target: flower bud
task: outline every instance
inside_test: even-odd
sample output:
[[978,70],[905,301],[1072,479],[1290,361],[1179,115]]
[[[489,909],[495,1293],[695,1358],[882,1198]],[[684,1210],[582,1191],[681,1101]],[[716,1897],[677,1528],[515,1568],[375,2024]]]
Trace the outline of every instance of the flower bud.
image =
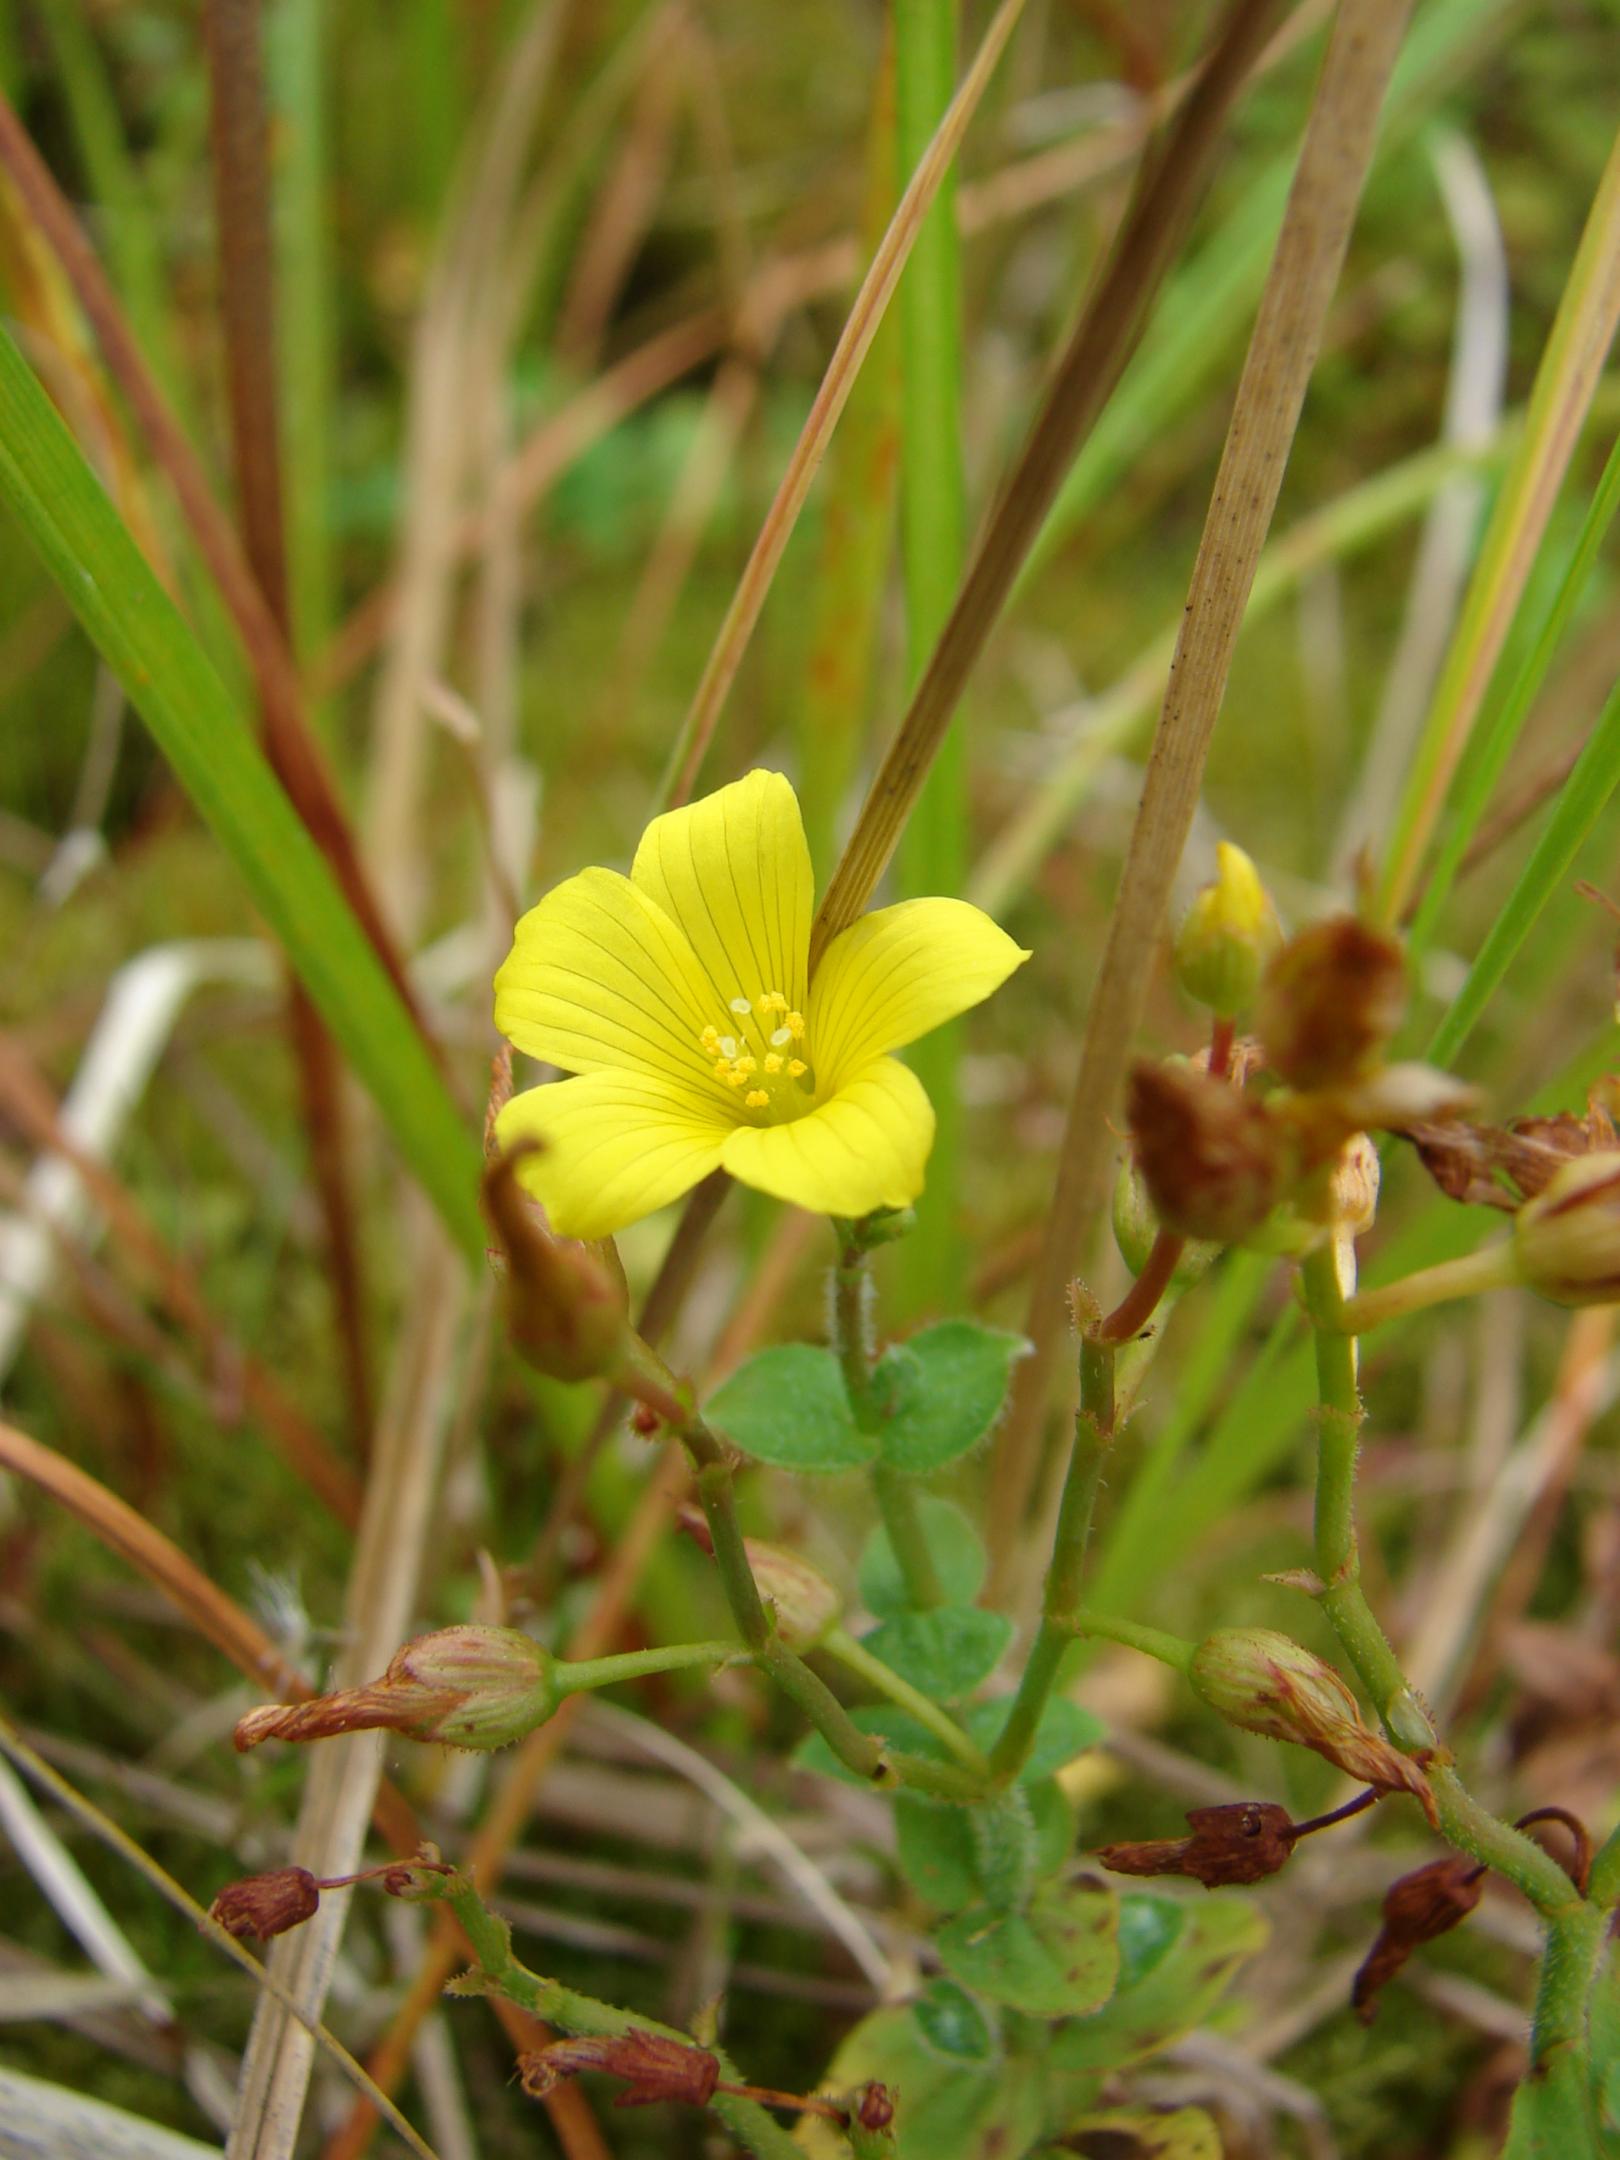
[[1285,1867],[1294,1849],[1293,1825],[1287,1811],[1274,1803],[1250,1801],[1193,1809],[1185,1817],[1193,1834],[1183,1838],[1107,1845],[1097,1852],[1102,1865],[1112,1871],[1138,1875],[1184,1875],[1200,1881],[1206,1888],[1258,1882]]
[[1238,1242],[1266,1218],[1286,1192],[1297,1167],[1292,1138],[1264,1107],[1221,1080],[1176,1064],[1140,1062],[1132,1071],[1128,1094],[1128,1114],[1139,1169],[1151,1204],[1164,1227],[1188,1237],[1224,1245]]
[[1274,907],[1248,854],[1228,842],[1217,846],[1217,878],[1197,893],[1177,933],[1173,954],[1177,978],[1187,995],[1222,1019],[1232,1019],[1251,1006],[1264,968],[1282,945],[1282,930]]
[[293,1705],[267,1705],[247,1713],[236,1725],[234,1744],[243,1753],[269,1738],[305,1742],[357,1731],[385,1729],[413,1738],[482,1752],[516,1743],[552,1715],[561,1699],[552,1654],[517,1629],[467,1624],[436,1631],[403,1645],[379,1680]]
[[535,1142],[496,1158],[485,1171],[482,1203],[506,1264],[506,1311],[508,1331],[515,1347],[527,1361],[552,1378],[569,1381],[611,1376],[619,1370],[626,1334],[624,1290],[585,1246],[555,1238],[543,1228],[534,1207],[520,1187],[518,1166],[525,1155],[538,1151]]
[[232,1936],[269,1939],[304,1923],[318,1911],[321,1887],[316,1877],[304,1867],[289,1866],[230,1882],[221,1889],[209,1908],[210,1916]]
[[1265,1737],[1304,1745],[1379,1792],[1406,1791],[1419,1799],[1432,1823],[1436,1820],[1434,1800],[1422,1768],[1365,1725],[1353,1694],[1336,1670],[1278,1631],[1258,1628],[1216,1630],[1195,1651],[1188,1674],[1191,1686],[1227,1722]]
[[[1161,1228],[1148,1196],[1146,1185],[1137,1166],[1127,1156],[1121,1163],[1113,1194],[1112,1223],[1117,1247],[1134,1276],[1142,1274]],[[1206,1241],[1188,1240],[1184,1245],[1171,1279],[1174,1290],[1184,1291],[1202,1277],[1217,1256],[1219,1247]]]
[[1347,915],[1313,925],[1288,942],[1266,968],[1258,995],[1255,1023],[1274,1071],[1292,1086],[1303,1089],[1332,1087],[1367,1074],[1400,1024],[1405,1010],[1405,965],[1398,943]]
[[1525,1282],[1545,1298],[1568,1307],[1620,1302],[1620,1151],[1608,1150],[1569,1161],[1515,1214],[1513,1232],[1516,1263]]
[[[815,1648],[841,1619],[843,1601],[835,1585],[802,1556],[784,1547],[747,1537],[743,1543],[761,1599],[773,1610],[776,1633],[788,1648],[800,1652]],[[700,1510],[688,1504],[680,1508],[680,1526],[712,1557],[714,1548],[708,1525]]]

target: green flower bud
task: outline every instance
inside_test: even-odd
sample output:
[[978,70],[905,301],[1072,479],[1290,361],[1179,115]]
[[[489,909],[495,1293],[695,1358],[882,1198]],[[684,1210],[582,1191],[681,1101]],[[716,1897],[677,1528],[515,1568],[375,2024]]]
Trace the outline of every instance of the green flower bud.
[[789,1649],[802,1653],[815,1647],[839,1624],[843,1602],[833,1582],[800,1555],[780,1546],[749,1538],[743,1541],[761,1598],[772,1611],[778,1636]]
[[1174,945],[1174,962],[1178,981],[1188,996],[1223,1019],[1232,1019],[1252,1005],[1264,968],[1284,943],[1275,908],[1248,854],[1229,842],[1217,846],[1217,879],[1199,890],[1180,926]]
[[1544,1297],[1568,1307],[1620,1302],[1620,1151],[1604,1150],[1566,1162],[1542,1189],[1520,1207],[1514,1218],[1515,1259],[1525,1282]]
[[1199,1645],[1187,1674],[1193,1689],[1229,1723],[1268,1738],[1304,1745],[1379,1791],[1407,1791],[1416,1796],[1434,1822],[1434,1802],[1421,1767],[1365,1724],[1355,1697],[1336,1670],[1285,1635],[1269,1629],[1220,1629]]
[[403,1645],[379,1680],[291,1705],[269,1705],[247,1712],[235,1728],[234,1745],[243,1752],[270,1738],[304,1742],[358,1731],[387,1729],[408,1737],[482,1752],[509,1746],[549,1719],[561,1699],[553,1656],[518,1629],[468,1624],[435,1631]]

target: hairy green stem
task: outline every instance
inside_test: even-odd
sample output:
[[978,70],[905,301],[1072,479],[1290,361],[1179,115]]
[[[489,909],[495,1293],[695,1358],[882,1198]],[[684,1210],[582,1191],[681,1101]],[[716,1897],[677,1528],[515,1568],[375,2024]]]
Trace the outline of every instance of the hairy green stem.
[[1470,1253],[1418,1270],[1402,1279],[1344,1298],[1316,1326],[1336,1328],[1349,1335],[1361,1334],[1384,1322],[1424,1310],[1431,1306],[1512,1285],[1520,1280],[1512,1240],[1497,1240]]
[[552,1676],[561,1694],[570,1694],[614,1685],[622,1682],[670,1671],[721,1664],[739,1657],[736,1643],[715,1641],[680,1644],[604,1656],[588,1660],[557,1663]]
[[930,1731],[961,1762],[982,1779],[988,1769],[987,1760],[979,1748],[948,1713],[840,1627],[825,1637],[818,1647],[895,1704],[905,1709]]
[[1354,1476],[1362,1409],[1358,1386],[1356,1339],[1345,1330],[1349,1311],[1342,1275],[1346,1256],[1330,1242],[1305,1259],[1300,1273],[1314,1335],[1320,1408],[1315,1531],[1316,1566],[1324,1586],[1318,1601],[1393,1742],[1409,1755],[1440,1748],[1442,1758],[1428,1770],[1442,1832],[1453,1845],[1514,1881],[1543,1916],[1555,1924],[1583,1903],[1564,1871],[1531,1839],[1498,1819],[1472,1797],[1446,1759],[1440,1740],[1363,1593],[1354,1512]]
[[[870,1281],[866,1248],[841,1230],[839,1257],[833,1273],[833,1326],[834,1346],[855,1420],[864,1431],[876,1431],[881,1418],[873,1397],[867,1338]],[[871,1469],[873,1489],[910,1605],[923,1610],[934,1609],[946,1601],[922,1523],[914,1482],[878,1460]]]
[[[483,1987],[515,2003],[568,2035],[619,2036],[638,2030],[696,2049],[699,2045],[688,2033],[581,1993],[531,1971],[514,1957],[507,1924],[488,1908],[466,1877],[457,1874],[444,1879],[442,1890],[425,1884],[425,1894],[436,1895],[449,1905],[471,1946]],[[802,2160],[802,2151],[790,2133],[754,2100],[717,2092],[709,2104],[737,2139],[759,2160]],[[741,2082],[734,2064],[717,2048],[709,2046],[728,2082]]]
[[1138,1650],[1184,1674],[1188,1673],[1198,1647],[1194,1642],[1158,1629],[1115,1616],[1086,1609],[1077,1610],[1067,1624],[1069,1632],[1077,1639],[1098,1638],[1115,1641]]
[[1075,1417],[1074,1439],[1044,1588],[1041,1623],[1008,1718],[991,1754],[991,1769],[1001,1782],[1011,1781],[1027,1759],[1074,1630],[1096,1493],[1115,1432],[1115,1344],[1088,1335],[1082,1339],[1080,1353],[1080,1403]]

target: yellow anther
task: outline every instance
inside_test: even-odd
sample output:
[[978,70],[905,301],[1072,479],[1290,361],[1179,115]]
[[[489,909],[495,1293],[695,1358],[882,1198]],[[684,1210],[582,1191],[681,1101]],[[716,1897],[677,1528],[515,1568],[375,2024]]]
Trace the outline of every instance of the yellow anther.
[[785,1025],[794,1039],[802,1039],[805,1033],[805,1022],[802,1015],[798,1011],[789,1010],[785,1016]]
[[758,1069],[758,1061],[750,1054],[745,1054],[738,1057],[735,1061],[735,1070],[741,1075],[750,1075]]
[[745,1107],[752,1109],[767,1107],[770,1099],[768,1094],[765,1090],[756,1088],[750,1091],[745,1098]]
[[731,1067],[728,1061],[722,1058],[716,1061],[713,1066],[714,1075],[723,1080],[729,1081],[731,1074]]
[[763,1071],[768,1074],[776,1074],[782,1070],[784,1061],[780,1055],[773,1051],[766,1054],[763,1063]]
[[699,1038],[700,1043],[703,1048],[713,1054],[718,1052],[720,1039],[718,1031],[712,1024],[705,1027]]
[[807,1064],[801,1059],[795,1058],[788,1061],[787,1070],[790,1077],[797,1079],[803,1076],[808,1070]]
[[760,1013],[767,1014],[782,1012],[787,1009],[787,1000],[780,991],[769,991],[757,1000],[757,1009]]

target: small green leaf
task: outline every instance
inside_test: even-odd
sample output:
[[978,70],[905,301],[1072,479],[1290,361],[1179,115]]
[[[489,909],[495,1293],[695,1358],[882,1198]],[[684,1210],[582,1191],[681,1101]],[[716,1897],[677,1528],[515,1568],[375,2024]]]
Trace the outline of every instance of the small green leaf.
[[807,1344],[788,1344],[767,1349],[749,1360],[720,1387],[705,1407],[705,1418],[748,1455],[781,1468],[808,1473],[840,1471],[870,1463],[877,1451],[877,1442],[856,1426],[835,1356],[826,1349]]
[[906,1792],[895,1797],[896,1856],[902,1875],[922,1899],[942,1912],[957,1911],[981,1901],[984,1893],[977,1869],[975,1843],[969,1810]]
[[[1042,1714],[1030,1755],[1019,1775],[1019,1783],[1029,1784],[1047,1778],[1074,1758],[1094,1747],[1105,1730],[1096,1717],[1066,1698],[1057,1695],[1049,1700]],[[963,1723],[971,1738],[988,1754],[1007,1720],[1013,1697],[1008,1696],[970,1705],[963,1714]]]
[[[924,2038],[909,2007],[882,2008],[861,2022],[841,2045],[822,2083],[831,2091],[848,2091],[873,2078],[888,2086],[898,2099],[893,2128],[896,2160],[1009,2160],[1028,2151],[1041,2131],[1042,2096],[1038,2077],[1008,2075],[998,2066],[976,2066],[942,2057]],[[806,2116],[795,2135],[810,2160],[850,2160],[847,2139],[834,2124]]]
[[1077,1815],[1074,1805],[1054,1778],[1026,1781],[1024,1788],[1030,1808],[1034,1831],[1032,1866],[1037,1879],[1055,1873],[1070,1859],[1074,1849],[1077,1829]]
[[989,2010],[952,1980],[936,1977],[911,2004],[911,2011],[923,2040],[934,2053],[953,2063],[987,2065],[997,2061],[1000,2051],[999,2036]]
[[1204,1902],[1180,1904],[1181,1924],[1172,1941],[1164,1941],[1166,1915],[1154,1909],[1172,1901],[1152,1896],[1122,1898],[1118,1932],[1121,1972],[1119,1987],[1105,2005],[1055,2033],[1050,2061],[1062,2073],[1114,2069],[1156,2053],[1205,2020],[1218,2003],[1238,1967],[1261,1948],[1269,1929],[1255,1904],[1230,1894]]
[[936,1948],[951,1974],[976,1993],[1039,2017],[1079,2017],[1106,2001],[1114,1986],[1118,1968],[1115,1896],[1105,1885],[1087,1879],[1072,1885],[1045,1884],[1023,1912],[1003,1912],[984,1905],[955,1915],[938,1934]]
[[[946,1603],[955,1606],[971,1606],[984,1580],[986,1564],[985,1550],[976,1530],[958,1508],[937,1496],[922,1494],[918,1500],[918,1513]],[[885,1528],[878,1528],[867,1541],[858,1566],[858,1589],[867,1608],[882,1620],[913,1610]]]
[[1106,2153],[1110,2160],[1222,2160],[1224,2148],[1215,2121],[1201,2108],[1187,2107],[1161,2111],[1141,2106],[1105,2110],[1076,2117],[1066,2127],[1068,2136],[1080,2142],[1069,2151]]
[[910,1610],[888,1621],[864,1639],[864,1647],[932,1700],[946,1704],[968,1695],[997,1665],[1013,1635],[1013,1623],[1006,1616],[972,1606],[944,1606],[924,1612]]
[[891,1468],[914,1476],[929,1475],[962,1457],[989,1435],[1005,1403],[1012,1365],[1030,1347],[1021,1336],[955,1319],[933,1326],[885,1352],[874,1370],[874,1389],[885,1410],[880,1435],[883,1459]]

